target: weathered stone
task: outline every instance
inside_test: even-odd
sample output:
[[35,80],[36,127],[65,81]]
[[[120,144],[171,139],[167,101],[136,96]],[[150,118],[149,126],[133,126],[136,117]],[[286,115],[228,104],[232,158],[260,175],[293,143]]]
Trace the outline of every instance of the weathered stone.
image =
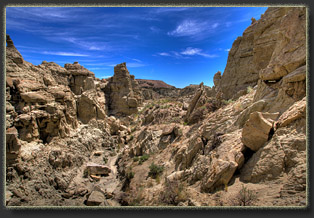
[[104,165],[102,165],[90,162],[91,163],[87,163],[86,167],[88,171],[88,174],[91,175],[101,175],[108,176],[111,171],[111,169]]
[[52,99],[51,97],[43,94],[44,93],[36,92],[29,92],[25,93],[21,93],[21,97],[25,102],[36,103],[45,103],[51,101]]
[[92,119],[104,119],[106,115],[105,114],[104,107],[101,106],[99,102],[94,100],[95,98],[96,93],[95,92],[91,90],[91,92],[84,92],[78,100],[77,103],[78,106],[77,107],[78,117],[82,122],[86,124],[87,123]]
[[305,117],[306,113],[306,98],[303,98],[303,99],[299,101],[294,104],[286,111],[281,115],[275,125],[277,127],[275,128],[283,127],[288,125],[294,121],[302,117]]
[[305,65],[303,66],[298,68],[289,74],[283,77],[284,84],[285,83],[290,83],[294,82],[303,81],[306,79],[306,67]]
[[98,206],[102,203],[104,203],[106,199],[103,193],[102,193],[98,191],[93,191],[88,198],[86,202],[86,205],[89,206]]
[[202,181],[201,186],[201,190],[205,192],[210,192],[214,190],[216,188],[220,186],[226,186],[232,177],[234,173],[238,166],[239,165],[232,161],[230,162],[218,159],[216,162],[211,164],[210,173],[207,174]]
[[14,163],[19,153],[19,152],[21,145],[18,140],[18,132],[16,128],[14,127],[13,127],[6,130],[6,151],[7,165]]
[[251,112],[249,119],[245,124],[243,128],[242,137],[242,142],[253,151],[256,151],[262,146],[266,143],[269,137],[270,130],[271,130],[273,126],[271,122],[264,118],[262,113],[258,112],[253,112],[252,114]]

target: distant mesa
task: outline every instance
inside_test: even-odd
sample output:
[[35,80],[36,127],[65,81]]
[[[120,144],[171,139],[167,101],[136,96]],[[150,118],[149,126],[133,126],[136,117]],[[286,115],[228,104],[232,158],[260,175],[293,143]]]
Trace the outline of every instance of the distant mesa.
[[136,79],[139,84],[140,87],[143,88],[175,88],[175,86],[170,85],[164,82],[165,81],[158,80],[154,80],[140,79]]

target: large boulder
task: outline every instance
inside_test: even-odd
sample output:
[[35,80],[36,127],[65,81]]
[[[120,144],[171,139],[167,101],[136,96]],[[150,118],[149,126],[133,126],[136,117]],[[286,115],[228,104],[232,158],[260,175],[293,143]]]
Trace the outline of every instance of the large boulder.
[[105,202],[106,200],[106,198],[102,192],[98,191],[93,191],[89,196],[86,202],[86,205],[89,206],[98,206]]
[[268,141],[271,130],[273,127],[273,122],[272,118],[275,120],[279,113],[275,114],[257,112],[253,112],[252,114],[251,112],[249,119],[245,124],[243,128],[242,135],[242,140],[243,144],[250,148],[251,150],[256,151]]
[[111,171],[112,170],[108,167],[107,166],[94,163],[90,162],[91,163],[87,163],[86,168],[89,176],[90,175],[101,175],[108,176]]

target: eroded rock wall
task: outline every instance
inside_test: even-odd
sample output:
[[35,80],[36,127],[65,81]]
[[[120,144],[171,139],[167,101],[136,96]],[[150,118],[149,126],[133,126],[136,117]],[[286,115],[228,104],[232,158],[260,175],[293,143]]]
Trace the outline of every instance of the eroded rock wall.
[[278,80],[289,73],[305,64],[305,24],[305,7],[270,7],[261,17],[258,21],[252,20],[252,24],[244,31],[243,35],[239,37],[235,40],[229,53],[227,64],[222,76],[215,75],[215,82],[216,89],[222,92],[224,99],[237,98],[242,90],[246,90],[248,86],[254,87],[260,78],[264,81],[267,80]]

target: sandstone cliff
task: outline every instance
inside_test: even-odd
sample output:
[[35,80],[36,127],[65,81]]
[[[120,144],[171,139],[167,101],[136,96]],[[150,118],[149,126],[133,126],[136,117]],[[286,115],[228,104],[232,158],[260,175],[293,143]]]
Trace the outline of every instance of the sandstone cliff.
[[[229,53],[227,64],[222,76],[218,73],[215,77],[215,86],[217,91],[222,91],[224,99],[237,98],[249,86],[255,87],[262,73],[262,80],[278,80],[293,70],[305,64],[305,7],[270,7],[261,17],[258,21],[253,20],[251,25],[244,31],[243,35],[239,37],[235,40]],[[291,66],[283,65],[283,62],[290,62]],[[271,76],[276,74],[278,76]]]

